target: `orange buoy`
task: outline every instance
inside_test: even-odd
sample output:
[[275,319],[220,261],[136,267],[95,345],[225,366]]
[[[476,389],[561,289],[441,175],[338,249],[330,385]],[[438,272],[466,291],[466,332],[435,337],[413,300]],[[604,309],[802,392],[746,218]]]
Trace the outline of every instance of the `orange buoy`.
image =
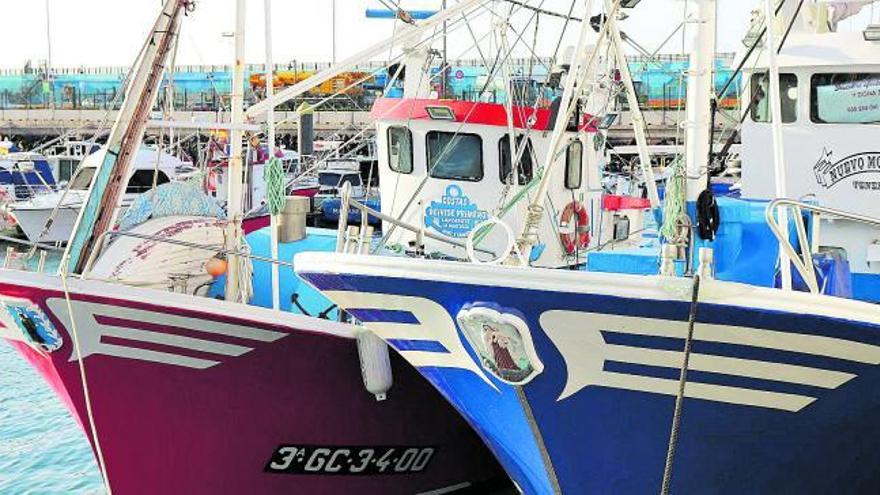
[[[575,201],[571,201],[564,209],[561,215],[560,224],[571,228],[570,232],[560,233],[560,239],[567,254],[574,254],[577,250],[586,248],[590,243],[589,218],[586,209],[582,203]],[[571,225],[571,221],[575,216],[577,217],[575,225]]]
[[217,188],[217,172],[212,169],[208,173],[206,180],[206,188],[207,192],[216,192]]
[[215,278],[225,274],[227,270],[227,262],[224,255],[218,254],[209,259],[206,263],[205,268],[206,272],[210,275]]

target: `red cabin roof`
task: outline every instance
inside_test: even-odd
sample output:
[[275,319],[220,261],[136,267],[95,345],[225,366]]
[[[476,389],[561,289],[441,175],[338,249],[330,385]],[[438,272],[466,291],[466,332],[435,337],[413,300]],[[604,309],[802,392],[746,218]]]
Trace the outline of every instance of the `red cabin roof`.
[[[385,120],[432,120],[425,108],[430,107],[444,107],[450,109],[455,116],[455,121],[481,125],[501,126],[506,128],[507,122],[505,108],[502,104],[440,99],[416,99],[378,98],[371,109],[371,118]],[[513,126],[522,129],[529,127],[534,130],[543,131],[549,129],[551,111],[547,109],[534,109],[530,107],[513,106]],[[534,116],[534,124],[527,126],[528,120]]]

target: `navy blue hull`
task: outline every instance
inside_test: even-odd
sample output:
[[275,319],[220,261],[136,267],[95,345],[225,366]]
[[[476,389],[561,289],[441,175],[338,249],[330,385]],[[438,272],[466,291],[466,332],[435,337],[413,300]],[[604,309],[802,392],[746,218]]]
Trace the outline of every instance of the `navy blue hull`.
[[[686,328],[689,305],[685,300],[649,301],[632,298],[332,273],[300,273],[337,301],[341,293],[360,293],[418,297],[439,303],[452,318],[474,303],[517,315],[527,324],[544,370],[520,387],[506,383],[495,376],[444,364],[432,367],[429,352],[440,356],[454,352],[418,329],[419,315],[401,319],[401,311],[384,311],[368,304],[360,305],[353,294],[347,308],[368,325],[384,322],[413,323],[412,339],[386,339],[405,356],[421,350],[417,367],[475,427],[517,483],[528,493],[658,493],[669,440],[675,394],[636,389],[642,384],[661,383],[664,389],[678,380],[678,367],[614,361],[614,353],[605,356],[597,373],[620,381],[615,385],[592,384],[572,388],[575,358],[563,354],[547,333],[552,315],[570,315],[574,320],[588,322],[607,315],[644,321],[645,331],[617,332],[611,327],[600,331],[604,344],[626,355],[662,356],[664,351],[681,352],[683,338],[651,334],[652,320]],[[702,340],[698,324],[693,353],[743,371],[710,372],[691,369],[688,384],[696,395],[705,388],[708,398],[685,399],[671,492],[681,494],[728,493],[880,493],[880,369],[873,357],[856,359],[839,353],[785,348],[788,337],[834,346],[838,340],[874,356],[880,343],[880,326],[820,316],[703,303],[699,305],[698,322],[728,327],[746,327],[771,336],[767,342],[741,343]],[[793,374],[789,378],[761,377],[760,367],[770,364]],[[463,345],[476,364],[482,361],[472,345]],[[454,329],[462,343],[468,342],[459,322]],[[828,382],[812,378],[817,372],[831,377]],[[579,328],[553,330],[575,336]],[[835,338],[827,342],[810,336]]]

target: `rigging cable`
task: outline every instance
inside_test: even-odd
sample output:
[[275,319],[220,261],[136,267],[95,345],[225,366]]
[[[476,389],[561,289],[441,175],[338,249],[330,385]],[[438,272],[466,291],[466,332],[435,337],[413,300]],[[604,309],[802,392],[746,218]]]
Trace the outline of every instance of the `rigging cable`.
[[688,372],[698,305],[701,275],[697,273],[693,275],[692,294],[688,319],[687,335],[685,340],[677,394],[673,414],[667,453],[660,494],[669,495],[673,465],[680,429],[682,411]]

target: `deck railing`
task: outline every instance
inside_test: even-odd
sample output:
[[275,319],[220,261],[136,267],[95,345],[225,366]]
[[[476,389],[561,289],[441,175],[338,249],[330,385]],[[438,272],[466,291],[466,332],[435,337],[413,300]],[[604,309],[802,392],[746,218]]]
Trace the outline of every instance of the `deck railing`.
[[[805,282],[812,293],[816,294],[820,292],[812,256],[814,252],[818,251],[821,217],[825,216],[846,220],[880,228],[880,219],[790,199],[779,198],[770,202],[765,212],[765,217],[769,227],[779,242],[780,247]],[[790,238],[788,226],[784,229],[779,222],[780,214],[785,208],[792,214],[788,216],[794,224],[800,252],[793,245]],[[812,215],[812,239],[808,238],[803,212],[808,210]]]

